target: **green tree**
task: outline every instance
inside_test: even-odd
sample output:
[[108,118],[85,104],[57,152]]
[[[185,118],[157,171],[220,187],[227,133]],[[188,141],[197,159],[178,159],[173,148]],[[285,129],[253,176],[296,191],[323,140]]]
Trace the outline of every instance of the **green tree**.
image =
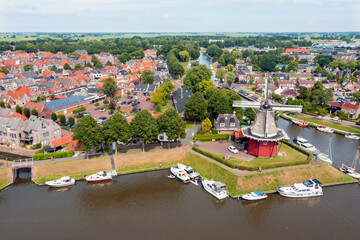
[[254,83],[254,79],[252,75],[249,80],[249,84],[252,85]]
[[207,105],[207,109],[209,114],[212,119],[215,119],[218,115],[219,114],[224,114],[231,113],[231,109],[229,105],[229,101],[228,98],[223,91],[218,91],[217,93],[212,95],[209,100]]
[[0,101],[0,107],[5,108],[5,104],[4,101]]
[[101,62],[100,61],[98,62],[93,66],[98,69],[104,68],[103,67],[103,66]]
[[144,70],[141,74],[140,79],[142,83],[148,84],[152,84],[154,81],[155,75],[153,71],[149,70]]
[[194,67],[187,71],[186,77],[184,78],[183,83],[184,81],[184,86],[188,88],[194,92],[200,91],[200,87],[199,84],[204,80],[209,82],[212,75],[211,71],[204,65],[200,65],[195,67]]
[[0,73],[1,72],[5,74],[8,74],[9,72],[8,68],[6,66],[2,66],[0,69]]
[[308,88],[301,86],[299,90],[299,94],[298,98],[303,100],[307,102],[310,100],[311,91]]
[[208,47],[206,51],[207,54],[211,57],[216,58],[216,59],[220,57],[223,52],[223,50],[216,45],[212,45]]
[[111,62],[109,61],[107,61],[105,65],[108,66],[113,66]]
[[256,116],[256,113],[254,109],[250,108],[246,108],[244,113],[246,117],[249,121],[254,121]]
[[130,138],[130,127],[125,117],[123,116],[119,113],[115,113],[115,114],[105,121],[103,128],[104,135],[104,139],[109,143],[110,143],[118,141],[125,143],[127,143],[129,138]]
[[158,126],[157,126],[155,118],[146,110],[142,110],[136,114],[135,118],[131,121],[130,125],[131,133],[132,137],[139,137],[142,139],[143,145],[143,150],[144,152],[145,143],[149,143],[152,141],[157,139],[158,133]]
[[62,124],[66,122],[66,116],[63,114],[58,114],[58,116],[59,120]]
[[130,60],[131,58],[129,54],[128,53],[125,53],[121,54],[119,57],[118,55],[118,60],[122,63],[124,63]]
[[214,82],[212,81],[203,80],[199,83],[198,88],[199,86],[199,91],[205,94],[206,94],[207,90],[208,88],[209,90],[209,88],[214,86]]
[[73,126],[75,123],[75,118],[71,116],[68,118],[69,124],[71,126]]
[[77,63],[74,67],[74,69],[75,71],[80,70],[84,69],[83,68],[83,66],[81,64]]
[[298,62],[293,60],[294,61],[290,61],[287,67],[287,71],[289,72],[291,71],[296,72],[299,68],[299,64]]
[[207,110],[207,102],[204,97],[200,92],[196,92],[195,94],[191,96],[185,104],[185,113],[187,118],[190,118],[195,120],[198,119],[200,120],[206,117],[207,113],[206,108]]
[[52,112],[51,115],[51,119],[55,122],[58,118],[57,114],[54,112]]
[[205,131],[203,132],[209,132],[211,130],[212,126],[212,124],[209,118],[207,118],[203,121],[202,125],[202,129]]
[[265,53],[264,53],[260,61],[259,65],[262,71],[267,72],[273,72],[275,68],[276,64],[276,56],[268,52],[267,52]]
[[161,85],[160,86],[160,87],[156,89],[152,96],[151,101],[153,103],[156,105],[160,104],[164,106],[169,103],[169,100],[171,96],[171,92],[174,90],[174,86],[172,82],[173,81],[167,81]]
[[186,135],[185,130],[186,124],[181,118],[177,112],[174,108],[169,108],[171,109],[166,110],[164,114],[159,116],[156,120],[158,126],[159,132],[160,133],[165,133],[168,139],[168,145],[172,140],[177,141],[178,138],[184,138]]
[[229,72],[233,72],[234,70],[234,65],[230,64],[229,63],[226,67],[227,71]]
[[95,67],[89,62],[86,64],[86,67],[93,68]]
[[9,104],[8,103],[7,108],[11,109],[11,105]]
[[16,112],[20,114],[22,114],[22,110],[20,106],[18,105],[16,105]]
[[235,75],[234,72],[228,72],[227,77],[227,82],[229,86],[233,85],[231,84],[234,83],[235,79]]
[[54,65],[49,69],[52,71],[56,71],[57,69],[58,68]]
[[347,120],[348,119],[348,115],[343,111],[340,111],[338,114],[340,120]]
[[[105,79],[101,82],[105,83],[103,85],[103,90],[106,95],[110,98],[110,104],[109,108],[113,109],[117,106],[116,105],[114,98],[115,93],[117,89],[117,85],[115,80],[112,78],[110,77]],[[105,102],[105,100],[103,101]],[[105,104],[107,103],[103,103]]]
[[23,112],[24,110],[24,114],[28,119],[30,116],[30,111],[28,107],[24,107]]
[[93,149],[98,149],[100,145],[103,141],[103,135],[102,137],[101,127],[100,127],[92,116],[88,115],[83,117],[79,119],[74,129],[74,132],[73,139],[83,143],[83,150],[87,152]]
[[109,104],[109,100],[108,99],[104,99],[103,102],[103,104]]
[[226,73],[224,69],[220,69],[216,70],[216,77],[220,79],[220,82],[223,82],[223,80],[225,77]]
[[33,65],[29,64],[25,64],[23,67],[23,70],[26,71],[33,71]]
[[65,71],[66,70],[72,70],[71,66],[67,63],[65,63],[63,67]]
[[98,103],[97,101],[94,105],[95,107],[99,107],[100,105],[99,101]]

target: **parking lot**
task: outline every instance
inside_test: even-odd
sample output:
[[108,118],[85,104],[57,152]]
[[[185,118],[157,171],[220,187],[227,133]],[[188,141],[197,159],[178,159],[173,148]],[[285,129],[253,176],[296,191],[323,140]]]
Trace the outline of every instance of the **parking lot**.
[[232,142],[225,141],[221,143],[219,142],[209,142],[197,143],[198,147],[203,150],[219,154],[226,156],[229,156],[237,158],[242,160],[249,161],[250,161],[255,158],[252,155],[244,153],[244,152],[239,150],[239,152],[237,153],[233,153],[228,150],[229,145],[230,146],[235,146],[238,150],[238,145],[234,145],[234,143]]

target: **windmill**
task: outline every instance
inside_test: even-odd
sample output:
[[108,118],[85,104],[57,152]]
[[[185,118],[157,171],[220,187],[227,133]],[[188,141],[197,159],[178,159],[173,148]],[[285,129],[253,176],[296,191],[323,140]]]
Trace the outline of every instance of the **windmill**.
[[268,81],[266,78],[265,83],[265,99],[259,102],[251,102],[233,101],[233,107],[243,107],[258,108],[255,120],[249,127],[243,128],[241,129],[245,137],[247,137],[249,141],[248,142],[247,149],[248,153],[257,157],[271,157],[277,154],[277,142],[287,137],[287,135],[283,129],[277,128],[275,120],[275,110],[291,112],[302,112],[302,105],[292,105],[270,104],[268,97]]

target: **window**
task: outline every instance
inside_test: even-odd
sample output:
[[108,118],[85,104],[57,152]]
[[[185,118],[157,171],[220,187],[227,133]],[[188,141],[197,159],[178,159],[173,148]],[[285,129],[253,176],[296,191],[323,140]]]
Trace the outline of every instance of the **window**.
[[225,127],[225,123],[220,123],[220,127]]

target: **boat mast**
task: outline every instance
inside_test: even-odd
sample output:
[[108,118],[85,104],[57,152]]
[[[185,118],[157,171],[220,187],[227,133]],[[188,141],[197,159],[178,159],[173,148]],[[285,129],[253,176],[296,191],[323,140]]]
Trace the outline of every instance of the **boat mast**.
[[357,150],[356,155],[355,161],[353,169],[354,169],[354,173],[356,170],[356,165],[358,160],[359,150]]

